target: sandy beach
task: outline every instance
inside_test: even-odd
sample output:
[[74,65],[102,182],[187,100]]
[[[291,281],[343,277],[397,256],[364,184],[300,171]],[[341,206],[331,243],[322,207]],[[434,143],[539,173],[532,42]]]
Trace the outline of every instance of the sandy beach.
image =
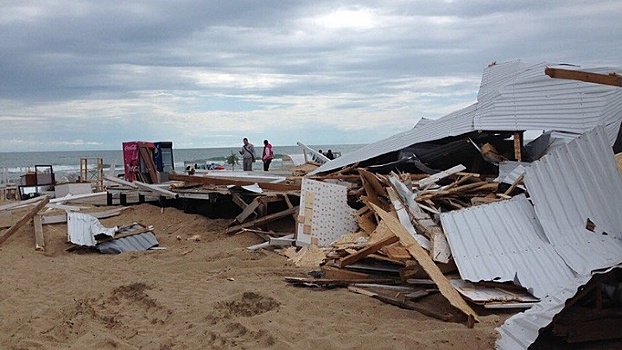
[[[342,289],[325,290],[292,286],[284,281],[285,276],[306,276],[310,269],[296,267],[283,256],[270,250],[248,251],[246,247],[263,241],[251,232],[230,236],[223,233],[230,219],[214,220],[173,209],[143,204],[132,207],[119,216],[99,220],[108,227],[136,222],[153,226],[160,245],[167,249],[110,255],[91,252],[67,251],[66,224],[44,225],[46,251],[35,251],[32,223],[26,224],[0,247],[0,257],[3,270],[0,276],[0,343],[4,349],[259,349],[392,349],[405,348],[440,349],[492,349],[497,335],[495,330],[512,312],[492,312],[476,307],[481,321],[471,330],[462,322],[443,322],[411,310],[406,310]],[[28,207],[0,217],[0,226],[12,224],[26,212]],[[452,308],[438,293],[423,300],[442,309]]]

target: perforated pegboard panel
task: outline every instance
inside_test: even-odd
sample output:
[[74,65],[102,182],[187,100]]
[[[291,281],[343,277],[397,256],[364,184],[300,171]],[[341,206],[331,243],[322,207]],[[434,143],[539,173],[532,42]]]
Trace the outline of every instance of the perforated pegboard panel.
[[300,210],[298,218],[296,240],[298,245],[308,245],[317,240],[317,246],[327,246],[338,238],[347,233],[355,232],[358,228],[354,215],[355,211],[347,205],[347,188],[343,186],[339,185],[316,181],[307,179],[303,179],[301,191],[301,199]]

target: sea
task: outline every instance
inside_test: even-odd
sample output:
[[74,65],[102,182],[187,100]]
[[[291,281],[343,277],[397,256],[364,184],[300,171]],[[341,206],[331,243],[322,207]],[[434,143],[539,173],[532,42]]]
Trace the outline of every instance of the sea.
[[[62,151],[26,152],[0,152],[0,181],[15,182],[22,175],[35,170],[35,166],[47,166],[51,165],[57,181],[70,180],[78,176],[80,169],[80,159],[87,158],[86,163],[89,169],[95,169],[96,158],[102,158],[104,165],[104,172],[110,174],[113,167],[115,175],[124,173],[122,148],[117,150]],[[233,153],[237,155],[241,147],[181,149],[173,149],[173,158],[175,169],[178,173],[183,173],[187,166],[195,166],[204,167],[212,165],[226,165],[225,159]],[[287,163],[287,155],[304,154],[301,146],[272,146],[275,157],[270,166],[270,170],[282,170]],[[340,145],[308,145],[313,149],[326,151],[330,150],[344,155],[365,146],[364,144],[344,144]],[[253,164],[253,170],[262,170],[262,164],[260,160]],[[255,146],[257,155],[261,154],[263,145]],[[235,170],[241,170],[241,159],[239,164]]]

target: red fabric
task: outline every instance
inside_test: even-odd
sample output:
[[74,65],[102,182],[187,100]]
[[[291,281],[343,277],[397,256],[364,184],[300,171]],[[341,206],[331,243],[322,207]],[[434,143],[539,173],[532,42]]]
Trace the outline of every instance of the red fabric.
[[262,154],[262,160],[268,160],[273,159],[274,154],[273,156],[272,146],[269,142],[266,146],[264,146]]

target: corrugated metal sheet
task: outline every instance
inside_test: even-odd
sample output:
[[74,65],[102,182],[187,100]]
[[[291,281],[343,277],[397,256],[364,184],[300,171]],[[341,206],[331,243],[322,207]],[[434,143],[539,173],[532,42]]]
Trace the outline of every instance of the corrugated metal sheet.
[[146,232],[141,234],[121,238],[99,244],[95,247],[100,253],[115,254],[133,251],[143,251],[159,245],[156,236],[151,232]]
[[68,240],[72,243],[83,246],[95,246],[97,242],[95,238],[96,235],[101,235],[114,236],[117,227],[109,228],[104,227],[99,221],[98,219],[91,215],[73,212],[67,212],[67,220]]
[[[544,74],[545,67],[552,65],[544,63],[529,65],[518,61],[489,66],[484,70],[477,103],[433,121],[428,121],[412,129],[367,146],[329,162],[315,170],[312,174],[329,171],[402,149],[414,144],[460,135],[477,130],[503,131],[526,130],[558,130],[579,134],[587,131],[600,124],[605,124],[610,144],[615,141],[622,117],[622,88],[569,80],[550,78]],[[597,73],[609,73],[616,70],[612,68],[593,68],[586,70]]]
[[[622,262],[622,180],[616,166],[613,152],[609,144],[605,130],[600,126],[586,133],[535,162],[526,170],[525,182],[534,204],[537,215],[542,225],[547,238],[572,269],[581,275],[587,275],[593,270],[612,266]],[[586,229],[588,219],[595,224],[594,232]]]
[[539,334],[539,330],[545,327],[552,322],[553,317],[559,313],[565,306],[566,301],[571,298],[577,293],[579,288],[589,282],[592,276],[580,276],[567,280],[565,284],[559,287],[558,290],[545,298],[528,310],[513,316],[505,321],[503,325],[497,329],[501,336],[497,341],[496,348],[503,350],[523,350],[528,348],[537,338]]
[[447,238],[455,261],[462,279],[474,282],[485,280],[502,282],[511,281],[524,287],[537,297],[543,297],[557,290],[559,285],[576,276],[546,240],[543,230],[536,217],[533,207],[523,194],[508,200],[440,214],[442,226]]

